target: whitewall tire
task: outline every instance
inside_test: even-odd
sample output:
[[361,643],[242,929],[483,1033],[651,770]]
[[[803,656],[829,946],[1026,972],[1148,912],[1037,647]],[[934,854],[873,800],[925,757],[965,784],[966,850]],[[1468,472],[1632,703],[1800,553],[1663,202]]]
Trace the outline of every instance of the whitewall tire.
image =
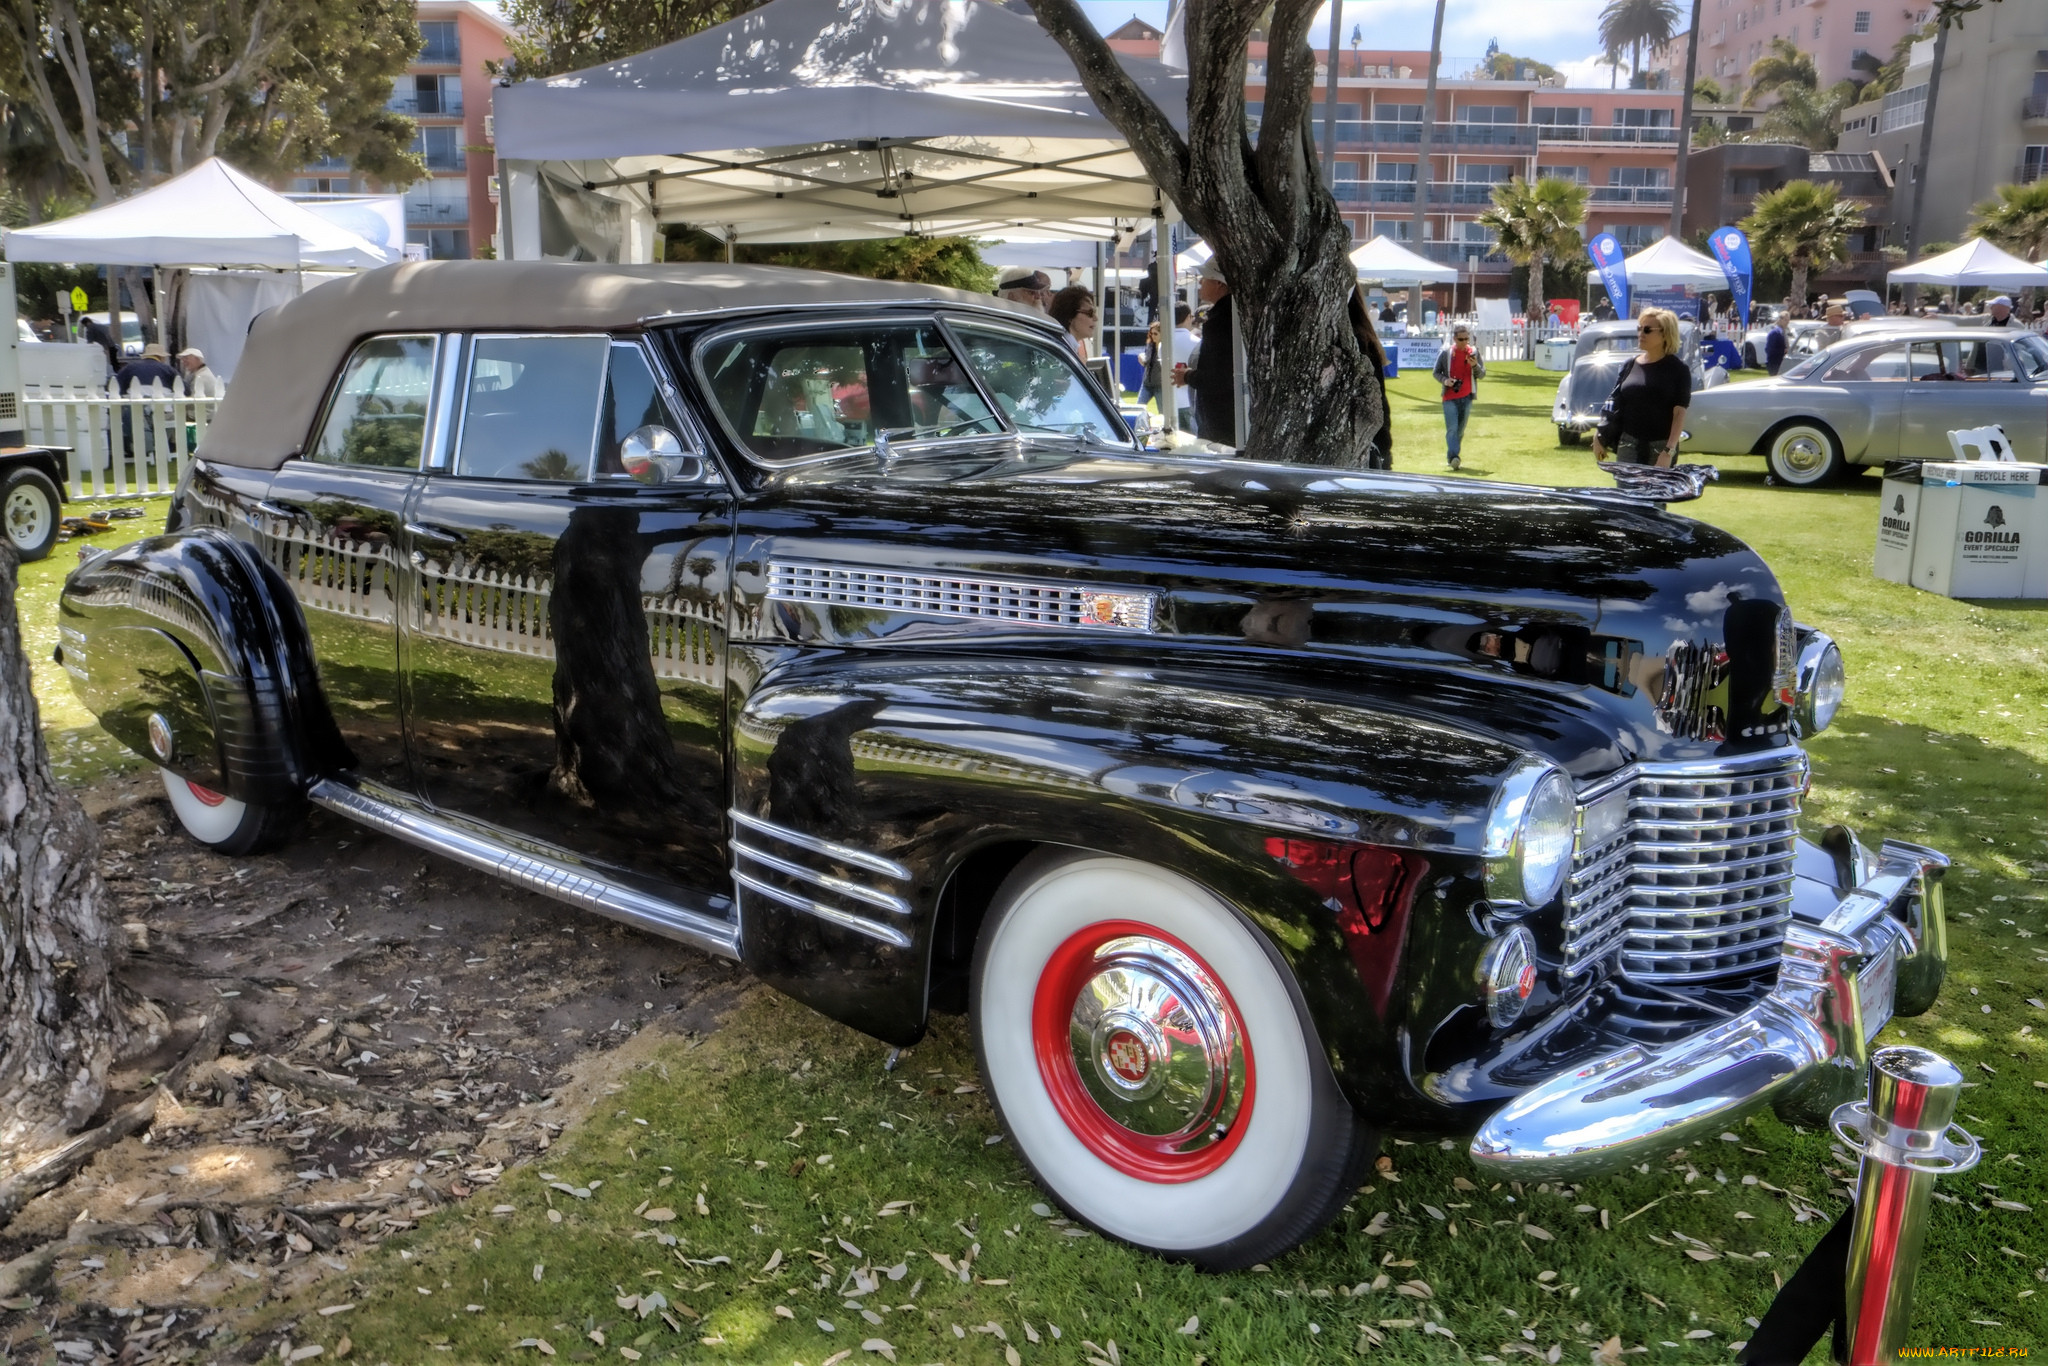
[[296,812],[279,806],[251,804],[215,792],[161,767],[160,776],[167,798],[183,829],[193,840],[223,854],[240,855],[255,852],[279,842],[288,831]]
[[1790,423],[1773,433],[1768,442],[1767,455],[1770,471],[1779,482],[1799,487],[1818,486],[1840,477],[1846,467],[1839,440],[1826,425],[1817,421],[1800,420]]
[[1336,1214],[1372,1153],[1370,1135],[1341,1095],[1285,970],[1251,926],[1214,895],[1176,874],[1134,860],[1048,849],[1021,863],[992,906],[977,945],[970,1004],[977,1053],[990,1097],[1024,1161],[1070,1214],[1099,1231],[1141,1247],[1215,1269],[1247,1266],[1293,1247]]

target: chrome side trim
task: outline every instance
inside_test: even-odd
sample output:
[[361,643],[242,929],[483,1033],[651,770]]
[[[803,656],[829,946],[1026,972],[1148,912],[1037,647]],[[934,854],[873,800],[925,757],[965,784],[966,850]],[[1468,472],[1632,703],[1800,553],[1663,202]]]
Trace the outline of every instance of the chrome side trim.
[[910,915],[913,907],[901,897],[803,866],[734,840],[731,847],[736,855],[790,877],[805,881],[866,903],[900,916]]
[[899,881],[909,881],[914,875],[910,869],[894,861],[868,851],[826,840],[773,823],[734,808],[728,811],[729,818],[737,825],[850,865],[861,867]]
[[852,914],[827,904],[775,886],[736,869],[731,873],[736,884],[777,902],[849,930],[901,948],[909,948],[912,942],[910,935],[892,926]]
[[367,783],[352,787],[331,779],[317,781],[307,795],[312,802],[365,826],[531,890],[722,957],[740,958],[740,931],[737,919],[691,908],[605,880],[576,865],[573,854],[522,838],[523,850],[494,838],[486,829],[432,811],[398,793]]
[[[1898,980],[1912,978],[1929,999],[1938,986],[1944,946],[1939,939],[1939,881],[1949,861],[1936,851],[1887,840],[1870,878],[1844,896],[1819,925],[1795,920],[1786,928],[1775,989],[1745,1012],[1659,1050],[1633,1045],[1552,1078],[1517,1097],[1487,1120],[1470,1145],[1475,1163],[1504,1179],[1538,1180],[1601,1174],[1686,1143],[1768,1103],[1821,1107],[1820,1114],[1860,1086],[1870,1040],[1898,1007],[1914,1010],[1910,992],[1884,986],[1888,964]],[[1865,1001],[1866,985],[1884,992]]]

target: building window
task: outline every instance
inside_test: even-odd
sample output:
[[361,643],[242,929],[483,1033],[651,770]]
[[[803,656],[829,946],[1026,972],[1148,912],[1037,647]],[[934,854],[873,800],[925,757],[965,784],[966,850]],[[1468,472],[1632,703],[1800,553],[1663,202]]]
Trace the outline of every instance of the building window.
[[411,151],[423,157],[429,170],[444,171],[458,171],[466,168],[466,160],[460,128],[443,126],[423,126],[418,129]]
[[1920,124],[1923,120],[1927,96],[1927,86],[1923,84],[1905,90],[1892,92],[1883,97],[1879,117],[1879,131],[1883,133]]
[[1381,218],[1373,221],[1372,235],[1377,238],[1386,238],[1401,242],[1411,241],[1412,221],[1408,219],[1393,219]]
[[1460,120],[1466,123],[1495,124],[1512,124],[1518,122],[1518,110],[1513,106],[1477,105],[1466,105],[1460,109]]
[[1646,247],[1661,239],[1665,234],[1663,227],[1641,224],[1606,224],[1602,230],[1615,236],[1625,252],[1631,253]]
[[1464,163],[1457,167],[1454,179],[1460,183],[1503,184],[1513,180],[1516,168],[1510,164]]
[[408,226],[445,226],[469,222],[470,215],[467,178],[431,178],[416,183],[405,191],[403,196],[405,219]]
[[1730,193],[1737,196],[1754,197],[1763,192],[1761,176],[1752,174],[1730,176]]
[[1583,185],[1589,183],[1589,172],[1587,167],[1582,165],[1538,165],[1537,170],[1538,179],[1560,179]]
[[395,84],[393,94],[387,102],[388,109],[409,115],[456,117],[463,113],[461,78],[457,76],[417,75],[402,77]]
[[418,23],[423,42],[417,62],[433,64],[460,64],[458,25],[453,21],[429,21]]
[[1821,37],[1822,27],[1822,21],[1818,16],[1813,23],[1813,37],[1816,41]]
[[294,180],[292,190],[293,194],[349,194],[354,192],[352,177],[343,176],[300,177]]
[[2024,147],[2019,178],[2021,183],[2031,183],[2048,176],[2048,145],[2031,145]]
[[1612,121],[1614,126],[1670,128],[1674,123],[1674,112],[1668,108],[1636,108],[1615,108]]
[[1380,159],[1375,166],[1374,180],[1384,183],[1414,183],[1417,172],[1417,163],[1411,162]]
[[1422,106],[1418,104],[1398,104],[1379,102],[1374,105],[1373,114],[1374,119],[1380,121],[1420,123],[1422,115]]
[[1611,186],[1647,187],[1669,188],[1671,169],[1663,167],[1609,167],[1607,183]]
[[1863,10],[1857,10],[1854,15],[1852,32],[1856,34],[1867,34],[1871,32],[1871,24],[1872,12]]
[[408,229],[407,244],[425,247],[427,259],[468,259],[470,255],[469,236],[467,229]]

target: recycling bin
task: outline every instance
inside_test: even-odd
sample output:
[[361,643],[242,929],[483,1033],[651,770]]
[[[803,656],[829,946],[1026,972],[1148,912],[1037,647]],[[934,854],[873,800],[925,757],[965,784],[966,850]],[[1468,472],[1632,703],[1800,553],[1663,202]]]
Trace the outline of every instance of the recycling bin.
[[[2048,598],[2048,489],[2042,488],[2048,465],[2005,462],[1927,462],[1921,466],[1917,501],[1905,499],[1901,480],[1886,479],[1881,516],[1899,519],[1901,508],[1909,509],[1904,530],[1891,529],[1910,542],[1910,583],[1918,588],[1955,598]],[[1880,521],[1880,560],[1896,567],[1898,551],[1895,541],[1886,562],[1885,522]]]

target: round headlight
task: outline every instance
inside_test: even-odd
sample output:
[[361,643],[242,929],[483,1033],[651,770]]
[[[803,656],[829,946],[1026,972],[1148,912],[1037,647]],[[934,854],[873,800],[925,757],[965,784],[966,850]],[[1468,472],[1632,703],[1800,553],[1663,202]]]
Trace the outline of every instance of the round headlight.
[[1798,699],[1795,714],[1799,735],[1809,736],[1827,728],[1840,708],[1846,694],[1846,672],[1840,650],[1831,639],[1818,631],[1808,635],[1800,654],[1798,677]]
[[1540,908],[1555,898],[1570,867],[1576,832],[1576,809],[1572,787],[1563,772],[1541,761],[1530,760],[1508,773],[1488,818],[1486,830],[1487,890],[1490,899]]

